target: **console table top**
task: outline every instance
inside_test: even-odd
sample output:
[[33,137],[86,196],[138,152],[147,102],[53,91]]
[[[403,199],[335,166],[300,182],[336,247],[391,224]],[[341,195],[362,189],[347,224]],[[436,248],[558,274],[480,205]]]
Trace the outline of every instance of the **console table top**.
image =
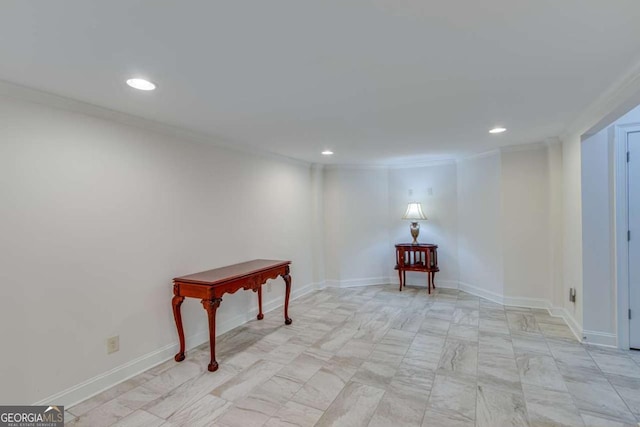
[[285,260],[273,260],[258,259],[228,266],[174,278],[174,282],[200,284],[212,286],[223,283],[265,270],[291,264],[291,261]]

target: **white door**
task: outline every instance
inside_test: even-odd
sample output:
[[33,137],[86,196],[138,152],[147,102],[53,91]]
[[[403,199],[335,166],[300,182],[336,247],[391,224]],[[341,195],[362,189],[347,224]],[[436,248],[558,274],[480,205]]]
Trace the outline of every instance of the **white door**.
[[630,318],[630,348],[640,349],[640,132],[631,132],[627,134],[629,158],[628,167],[628,193],[629,223],[630,238],[629,243],[629,296]]

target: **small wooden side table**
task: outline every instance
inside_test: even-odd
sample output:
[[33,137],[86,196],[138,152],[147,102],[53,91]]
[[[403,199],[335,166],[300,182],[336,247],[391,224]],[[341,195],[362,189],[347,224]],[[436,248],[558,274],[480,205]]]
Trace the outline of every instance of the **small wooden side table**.
[[395,269],[398,270],[400,284],[399,288],[400,292],[406,284],[406,271],[427,272],[427,281],[428,293],[431,294],[431,287],[435,288],[434,277],[435,279],[435,273],[439,271],[437,257],[437,250],[438,246],[433,244],[418,244],[404,243],[395,245],[396,251],[396,264]]

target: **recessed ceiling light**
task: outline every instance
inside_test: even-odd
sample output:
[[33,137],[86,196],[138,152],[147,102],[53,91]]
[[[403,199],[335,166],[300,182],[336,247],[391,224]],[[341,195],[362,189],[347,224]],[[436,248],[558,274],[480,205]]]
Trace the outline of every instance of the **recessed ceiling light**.
[[325,150],[321,152],[322,155],[329,156],[334,154],[333,151],[329,150]]
[[156,84],[153,83],[147,80],[139,78],[131,78],[126,81],[127,85],[128,85],[133,88],[140,90],[147,91],[151,91],[156,89]]
[[506,131],[507,129],[503,127],[496,127],[490,130],[489,129],[489,133],[494,134],[502,133]]

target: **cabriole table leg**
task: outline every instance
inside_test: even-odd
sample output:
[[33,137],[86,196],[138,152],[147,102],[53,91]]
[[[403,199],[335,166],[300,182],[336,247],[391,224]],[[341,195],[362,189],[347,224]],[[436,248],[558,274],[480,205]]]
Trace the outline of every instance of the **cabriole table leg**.
[[175,355],[174,360],[177,362],[182,362],[185,358],[185,340],[182,321],[181,316],[181,305],[184,300],[184,296],[175,295],[172,299],[172,304],[174,317],[178,333],[179,339],[179,343],[180,347],[179,352]]
[[212,372],[216,371],[218,368],[218,364],[215,357],[216,321],[216,312],[222,300],[221,298],[215,298],[211,300],[202,300],[203,306],[207,312],[208,316],[209,324],[210,346],[211,359],[207,369]]
[[291,287],[291,278],[289,274],[289,268],[287,265],[285,274],[281,276],[285,282],[286,290],[285,298],[284,311],[285,324],[289,326],[292,322],[292,320],[288,315],[288,309]]
[[264,317],[262,309],[262,285],[260,285],[257,289],[258,298],[259,312],[257,316],[257,320],[262,320]]

